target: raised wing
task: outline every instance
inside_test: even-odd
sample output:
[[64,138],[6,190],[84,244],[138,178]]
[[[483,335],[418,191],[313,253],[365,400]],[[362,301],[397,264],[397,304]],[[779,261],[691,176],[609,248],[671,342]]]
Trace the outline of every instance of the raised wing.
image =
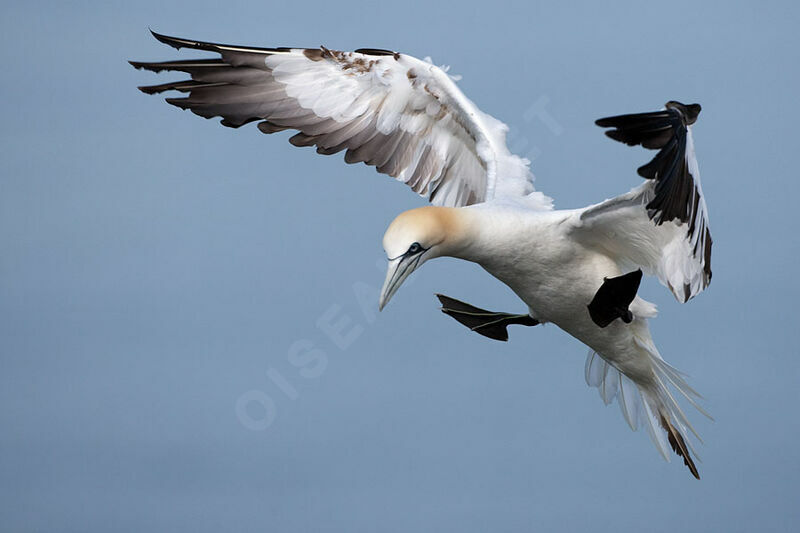
[[582,212],[574,236],[588,245],[602,248],[628,267],[641,267],[646,273],[656,275],[673,293],[679,301],[685,302],[707,287],[711,279],[711,256],[712,240],[709,227],[707,207],[703,196],[690,127],[696,120],[701,109],[699,104],[686,105],[672,101],[660,112],[625,115],[601,119],[596,122],[599,126],[615,128],[606,132],[609,137],[632,146],[640,144],[645,148],[661,150],[652,160],[638,169],[638,173],[649,181],[626,194],[589,207]]
[[342,52],[321,47],[317,49],[240,47],[175,38],[153,33],[158,40],[176,48],[191,48],[219,53],[220,58],[153,63],[131,62],[134,67],[154,71],[178,71],[188,73],[192,79],[139,88],[148,95],[173,90],[189,94],[183,98],[166,98],[169,103],[208,118],[221,116],[223,125],[236,128],[255,120],[264,134],[289,129],[300,131],[289,140],[296,146],[315,146],[320,154],[330,155],[345,150],[346,163],[363,162],[405,183],[438,206],[465,206],[502,196],[529,196],[531,205],[549,209],[550,200],[539,193],[534,193],[528,161],[511,154],[505,144],[506,125],[481,112],[459,90],[451,78],[435,65],[401,53],[375,49],[360,49],[353,52]]

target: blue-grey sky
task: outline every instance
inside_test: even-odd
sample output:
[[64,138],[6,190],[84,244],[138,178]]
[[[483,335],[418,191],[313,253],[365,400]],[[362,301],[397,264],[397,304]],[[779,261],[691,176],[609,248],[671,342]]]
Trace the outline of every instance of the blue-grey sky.
[[[283,532],[530,531],[786,531],[798,529],[798,321],[797,152],[799,13],[798,3],[583,3],[427,2],[142,2],[4,2],[0,8],[1,115],[0,216],[0,528],[4,531],[270,531]],[[712,287],[685,306],[653,281],[641,290],[662,312],[651,328],[665,358],[690,375],[716,422],[691,414],[705,440],[700,483],[677,461],[665,464],[643,432],[630,432],[615,404],[607,408],[582,379],[586,348],[554,326],[512,329],[507,345],[472,334],[437,310],[436,291],[504,312],[525,309],[509,290],[474,265],[446,259],[427,264],[378,316],[376,291],[383,279],[381,236],[395,214],[424,203],[406,188],[370,169],[289,146],[285,133],[266,137],[251,126],[232,131],[141,94],[134,87],[171,78],[130,69],[126,59],[153,60],[187,57],[151,39],[147,26],[167,34],[260,46],[382,47],[433,58],[463,76],[460,88],[484,110],[511,125],[510,147],[534,160],[537,187],[553,197],[558,207],[578,207],[616,195],[639,183],[634,169],[653,155],[612,142],[592,123],[599,116],[656,109],[669,99],[703,103],[695,138],[715,243]],[[315,360],[299,361],[312,348]]]

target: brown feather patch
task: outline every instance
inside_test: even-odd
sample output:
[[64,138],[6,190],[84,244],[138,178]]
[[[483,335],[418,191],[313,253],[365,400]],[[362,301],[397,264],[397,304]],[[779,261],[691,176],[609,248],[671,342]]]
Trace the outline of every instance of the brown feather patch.
[[676,430],[666,418],[662,415],[660,419],[662,427],[664,428],[668,435],[668,441],[675,453],[684,460],[684,464],[688,467],[694,477],[699,480],[700,478],[699,473],[690,455],[687,447],[682,435]]

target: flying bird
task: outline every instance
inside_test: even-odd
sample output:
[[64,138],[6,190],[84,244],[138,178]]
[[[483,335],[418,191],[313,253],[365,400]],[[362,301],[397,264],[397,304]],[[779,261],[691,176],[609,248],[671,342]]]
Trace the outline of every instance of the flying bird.
[[389,226],[382,241],[389,265],[378,306],[382,310],[406,278],[426,262],[437,257],[453,257],[477,263],[511,289],[527,305],[527,313],[491,312],[441,294],[442,311],[479,334],[505,342],[509,325],[533,326],[550,321],[591,348],[585,366],[586,383],[597,388],[606,405],[616,398],[625,419],[634,431],[642,424],[667,462],[672,449],[699,480],[689,433],[700,439],[679,404],[675,391],[706,416],[685,376],[663,360],[651,337],[647,320],[656,316],[656,307],[636,294],[643,274],[655,276],[683,303],[710,285],[712,240],[690,128],[698,118],[701,105],[668,101],[660,111],[614,116],[596,121],[616,141],[657,151],[655,157],[637,170],[644,182],[625,194],[581,209],[555,210],[549,197],[534,189],[529,161],[512,154],[505,144],[506,125],[479,110],[458,88],[453,78],[429,61],[387,50],[365,48],[349,52],[323,48],[261,48],[201,42],[152,33],[156,39],[170,46],[214,52],[218,57],[160,62],[130,62],[134,67],[155,72],[174,71],[186,73],[189,79],[138,88],[148,94],[177,91],[188,95],[165,101],[206,118],[220,117],[222,125],[237,128],[254,121],[263,133],[296,130],[289,140],[294,146],[312,146],[324,156],[343,152],[346,163],[363,162],[404,183],[433,204],[400,213]]

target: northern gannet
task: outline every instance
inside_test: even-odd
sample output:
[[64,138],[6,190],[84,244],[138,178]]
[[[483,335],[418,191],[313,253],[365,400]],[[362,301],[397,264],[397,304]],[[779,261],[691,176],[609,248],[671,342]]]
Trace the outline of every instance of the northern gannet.
[[383,240],[389,266],[378,306],[382,309],[404,281],[420,265],[436,257],[453,257],[475,262],[512,289],[528,307],[527,314],[493,313],[439,294],[443,311],[474,331],[494,339],[506,340],[508,324],[534,325],[550,321],[591,348],[585,366],[586,383],[597,388],[606,405],[616,398],[631,429],[643,424],[666,461],[671,447],[699,480],[688,432],[696,434],[670,389],[674,389],[705,415],[685,377],[662,359],[651,338],[647,320],[656,316],[655,306],[636,295],[643,273],[656,276],[683,303],[706,288],[711,280],[710,257],[712,242],[691,134],[701,106],[670,101],[660,111],[611,117],[596,121],[613,140],[659,150],[654,159],[637,170],[646,181],[626,194],[580,209],[554,210],[551,199],[534,189],[528,161],[510,153],[505,143],[506,125],[482,112],[458,89],[453,78],[430,62],[392,51],[364,48],[349,53],[326,48],[256,48],[187,40],[152,33],[156,39],[171,46],[216,52],[221,57],[161,62],[130,62],[134,67],[154,71],[181,71],[191,79],[139,88],[148,95],[173,90],[189,94],[182,98],[167,98],[167,102],[207,118],[222,117],[221,124],[235,128],[254,121],[263,133],[299,130],[289,141],[296,146],[316,146],[316,152],[327,155],[344,151],[346,163],[364,162],[404,183],[434,204],[401,213],[389,226]]

